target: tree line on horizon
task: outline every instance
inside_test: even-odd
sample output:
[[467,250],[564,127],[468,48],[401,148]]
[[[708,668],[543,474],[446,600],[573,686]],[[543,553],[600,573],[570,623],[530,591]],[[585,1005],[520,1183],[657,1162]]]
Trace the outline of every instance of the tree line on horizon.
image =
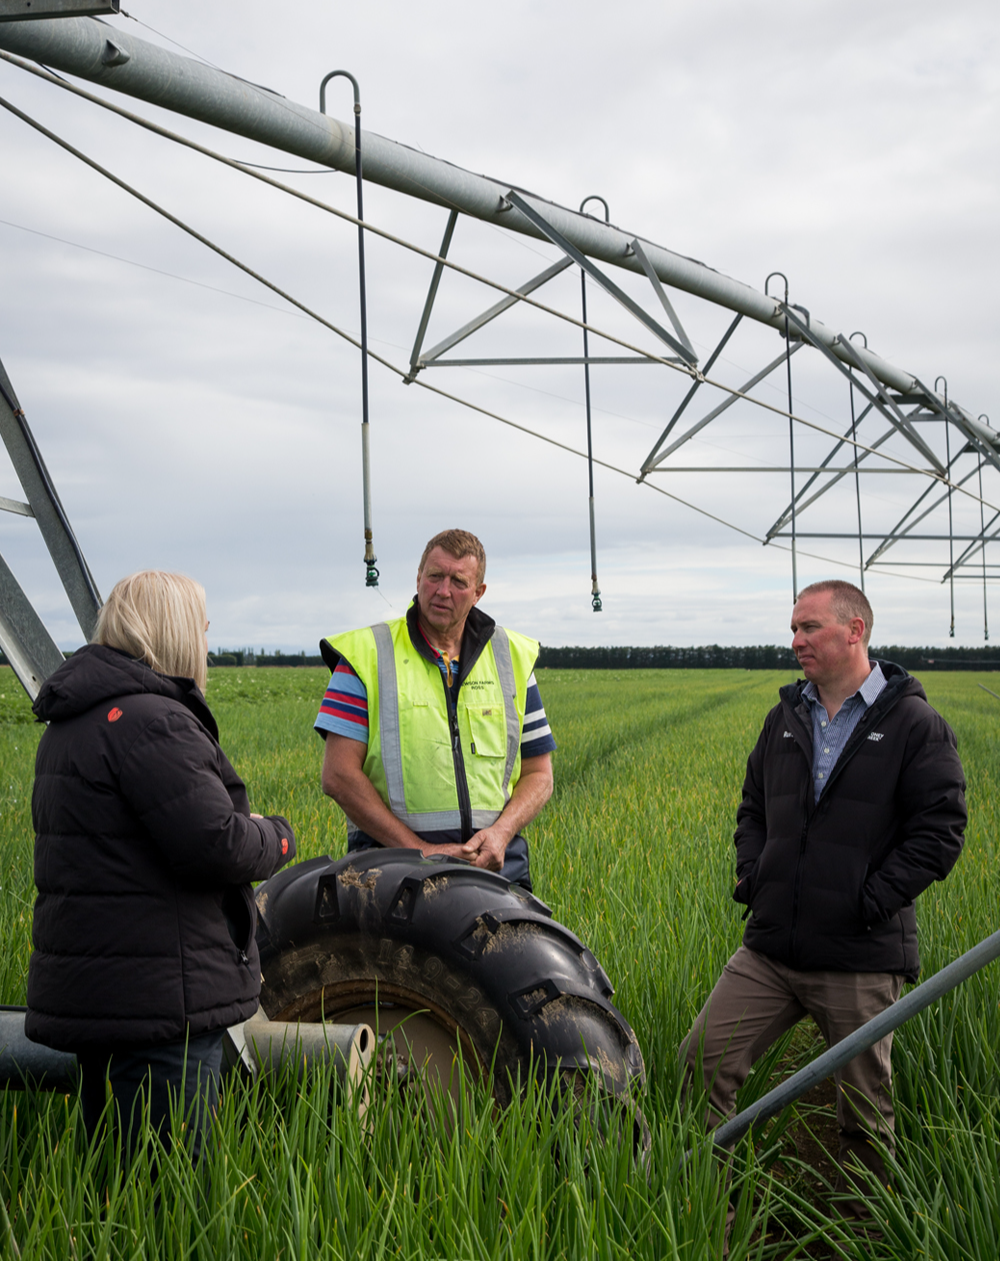
[[[730,646],[710,645],[693,647],[645,646],[552,647],[541,645],[536,666],[540,669],[697,669],[797,670],[797,662],[789,647],[776,645]],[[1000,651],[988,645],[979,648],[959,647],[907,647],[891,645],[869,649],[873,658],[891,661],[913,672],[944,670],[971,670],[990,671],[1000,669]],[[321,667],[324,663],[320,654],[267,652],[245,648],[220,648],[208,654],[209,665],[215,667]],[[0,666],[10,664],[0,651]]]

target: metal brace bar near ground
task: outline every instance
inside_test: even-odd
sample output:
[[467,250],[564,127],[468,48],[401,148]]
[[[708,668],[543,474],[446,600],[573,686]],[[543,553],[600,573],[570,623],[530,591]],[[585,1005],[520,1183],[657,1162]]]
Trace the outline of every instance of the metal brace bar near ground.
[[32,702],[36,698],[44,680],[63,663],[64,657],[44,626],[4,559],[0,555],[0,647]]
[[63,586],[85,637],[90,640],[102,602],[96,586],[7,374],[0,361],[0,433]]

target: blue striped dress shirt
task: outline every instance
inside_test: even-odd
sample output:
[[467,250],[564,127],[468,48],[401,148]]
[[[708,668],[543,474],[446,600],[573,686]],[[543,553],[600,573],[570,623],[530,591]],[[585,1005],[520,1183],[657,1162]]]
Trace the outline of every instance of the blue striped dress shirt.
[[802,695],[809,705],[812,718],[814,799],[818,801],[839,756],[863,715],[885,688],[886,681],[878,662],[872,662],[871,672],[856,693],[846,699],[832,720],[819,698],[818,690],[812,682],[807,682]]

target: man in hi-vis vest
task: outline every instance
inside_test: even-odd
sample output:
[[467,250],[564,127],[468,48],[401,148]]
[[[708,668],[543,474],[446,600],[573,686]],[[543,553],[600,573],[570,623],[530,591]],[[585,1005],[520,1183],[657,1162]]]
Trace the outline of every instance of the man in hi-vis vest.
[[531,889],[527,843],[520,831],[539,813],[553,791],[551,753],[556,749],[532,671],[538,652],[538,642],[501,627],[476,607],[485,592],[485,550],[474,534],[450,529],[430,539],[419,563],[416,595],[404,617],[324,639],[319,648],[333,673],[314,727],[326,739],[321,787],[347,814],[349,851],[385,846],[466,859]]

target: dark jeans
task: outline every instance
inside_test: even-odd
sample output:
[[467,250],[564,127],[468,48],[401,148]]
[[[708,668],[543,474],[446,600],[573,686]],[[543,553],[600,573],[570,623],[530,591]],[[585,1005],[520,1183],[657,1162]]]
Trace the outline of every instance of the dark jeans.
[[185,1136],[192,1164],[200,1162],[206,1135],[212,1123],[217,1106],[223,1035],[221,1030],[196,1037],[139,1049],[109,1047],[87,1050],[78,1055],[81,1075],[81,1100],[87,1133],[91,1143],[106,1122],[107,1085],[113,1095],[117,1123],[122,1127],[122,1158],[129,1159],[135,1154],[146,1106],[151,1128],[168,1148],[171,1140],[169,1123],[172,1109],[181,1106],[186,1124]]

